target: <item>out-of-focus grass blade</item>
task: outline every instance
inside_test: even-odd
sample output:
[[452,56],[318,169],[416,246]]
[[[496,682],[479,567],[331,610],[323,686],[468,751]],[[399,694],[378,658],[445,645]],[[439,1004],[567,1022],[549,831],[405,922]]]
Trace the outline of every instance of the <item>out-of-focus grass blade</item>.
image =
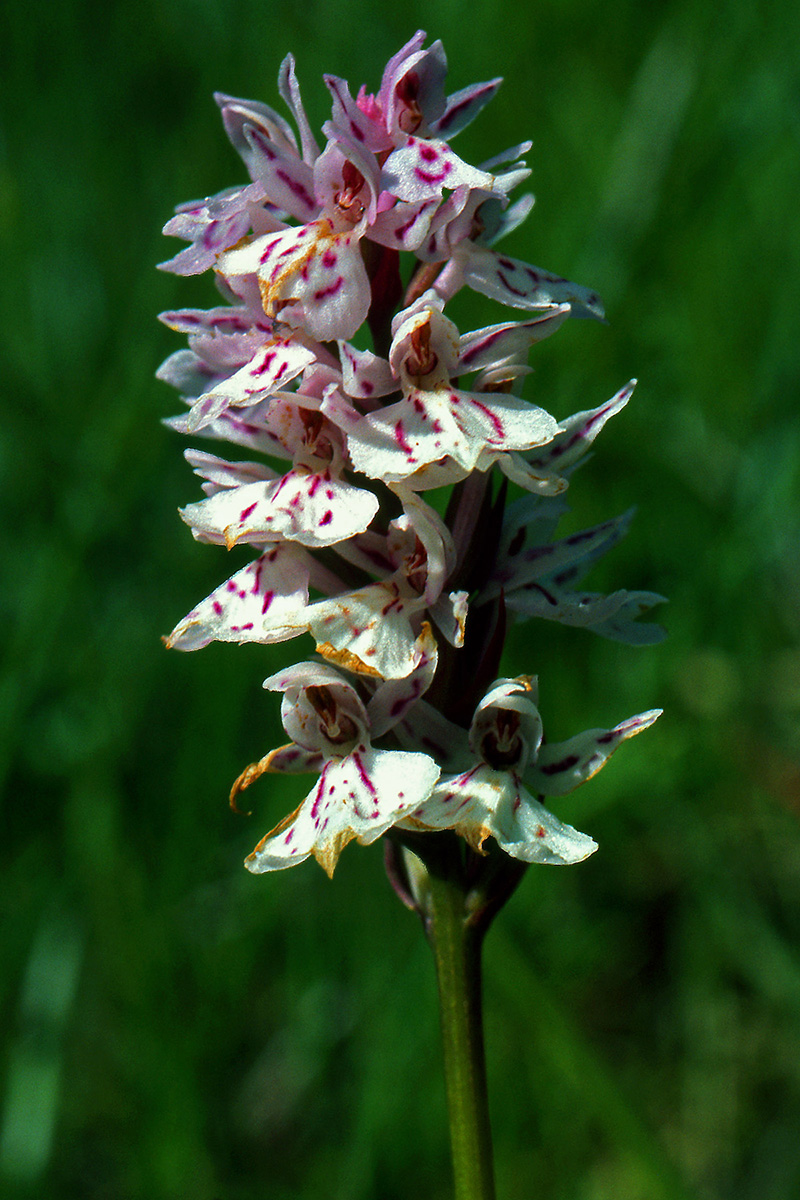
[[[487,941],[487,977],[492,979],[493,989],[501,991],[503,1003],[511,1009],[525,1034],[523,1040],[526,1073],[532,1075],[531,1092],[536,1093],[536,1063],[545,1058],[559,1072],[565,1087],[574,1092],[576,1103],[592,1114],[622,1155],[634,1160],[646,1188],[647,1200],[697,1200],[696,1194],[687,1185],[656,1136],[643,1119],[614,1076],[613,1070],[575,1024],[557,998],[541,980],[519,949],[497,926]],[[529,1019],[529,1011],[537,1013],[534,1022]]]

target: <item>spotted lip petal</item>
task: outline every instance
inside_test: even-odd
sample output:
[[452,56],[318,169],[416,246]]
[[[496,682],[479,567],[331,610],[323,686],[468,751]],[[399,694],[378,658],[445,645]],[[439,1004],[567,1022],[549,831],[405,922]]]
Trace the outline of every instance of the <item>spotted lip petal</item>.
[[227,490],[181,510],[181,517],[205,540],[221,542],[230,547],[240,543],[260,543],[284,539],[296,541],[310,548],[329,546],[365,531],[378,510],[379,502],[372,492],[330,477],[330,472],[316,473],[295,469],[274,481],[252,482]]
[[192,406],[187,422],[189,431],[193,433],[210,424],[230,407],[247,407],[284,386],[315,362],[316,356],[312,350],[292,340],[282,338],[266,341],[242,368],[198,397]]
[[307,552],[291,544],[283,543],[275,545],[220,586],[185,617],[165,640],[168,647],[189,651],[201,648],[213,641],[271,643],[286,640],[307,629],[304,616],[308,600],[310,557]]
[[[274,316],[280,311],[282,319],[304,327],[317,341],[351,338],[365,320],[370,302],[370,287],[359,246],[359,239],[353,230],[336,232],[330,220],[325,218],[276,234],[269,234],[221,256],[218,267],[226,275],[258,275],[266,315]],[[296,306],[295,310],[286,307],[290,302]]]
[[295,812],[262,840],[244,863],[252,873],[262,873],[295,865],[313,854],[328,875],[332,876],[342,850],[353,838],[365,845],[372,843],[396,823],[403,814],[426,799],[438,779],[439,769],[427,755],[414,752],[378,750],[363,744],[345,758],[329,760],[323,768],[319,781]]
[[446,142],[436,139],[409,138],[406,144],[393,152],[385,162],[382,175],[382,185],[401,201],[415,203],[443,197],[445,189],[451,191],[461,186],[493,193],[497,187],[497,176],[471,166],[454,153]]
[[486,450],[498,453],[508,450],[528,449],[547,441],[557,429],[557,422],[543,410],[517,397],[499,393],[472,393],[449,388],[433,391],[414,390],[400,401],[364,418],[348,435],[348,449],[356,469],[371,477],[393,481],[408,480],[418,471],[446,457],[453,459],[466,473],[472,471]]
[[597,849],[596,841],[559,820],[528,793],[515,771],[495,771],[486,764],[481,764],[460,775],[443,777],[434,789],[429,800],[412,814],[414,822],[423,828],[452,829],[480,852],[486,839],[491,836],[506,853],[525,862],[563,865],[581,862]]

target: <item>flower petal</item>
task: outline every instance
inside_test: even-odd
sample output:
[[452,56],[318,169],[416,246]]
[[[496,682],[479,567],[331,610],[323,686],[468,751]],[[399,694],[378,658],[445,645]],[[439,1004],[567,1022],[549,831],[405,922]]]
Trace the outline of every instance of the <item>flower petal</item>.
[[461,185],[491,193],[496,189],[497,176],[471,166],[454,153],[446,142],[440,140],[409,137],[407,143],[392,153],[383,166],[382,184],[400,200],[414,203],[443,196],[444,189],[452,190]]
[[325,759],[345,757],[357,744],[370,740],[370,722],[365,705],[352,683],[334,668],[325,663],[311,661],[293,665],[266,679],[263,686],[271,690],[283,692],[281,715],[284,728],[294,742],[308,749],[321,752]]
[[390,679],[378,685],[367,706],[370,722],[371,733],[374,738],[380,737],[401,721],[433,682],[438,659],[437,645],[428,622],[423,622],[422,630],[415,644],[415,663],[411,673],[400,679]]
[[276,481],[252,482],[225,491],[180,510],[183,520],[207,540],[222,541],[230,548],[239,543],[263,543],[267,541],[288,539],[313,548],[332,545],[366,530],[378,510],[379,500],[369,491],[330,477],[327,472],[320,474],[294,469]]
[[[359,245],[359,238],[354,230],[336,233],[331,222],[324,218],[299,227],[293,227],[282,233],[267,235],[221,256],[219,266],[221,271],[232,276],[258,274],[265,313],[272,317],[280,311],[282,319],[303,325],[313,338],[323,341],[351,338],[365,319],[370,304],[370,286]],[[293,312],[284,306],[292,301],[303,311]]]
[[515,360],[524,359],[530,346],[555,332],[570,314],[570,305],[564,304],[554,306],[530,321],[510,321],[474,331],[460,337],[458,368],[453,374],[458,374],[490,368]]
[[311,129],[302,101],[298,82],[296,76],[294,55],[288,54],[281,63],[278,78],[278,86],[280,94],[291,111],[299,130],[304,161],[312,164],[319,155],[320,151]]
[[353,98],[347,82],[343,79],[336,76],[325,74],[322,78],[332,97],[332,120],[334,125],[348,134],[350,138],[361,144],[374,153],[378,153],[389,149],[392,143],[387,131],[365,113]]
[[466,471],[472,471],[484,452],[526,449],[546,442],[558,430],[557,422],[543,410],[517,397],[500,393],[473,393],[445,388],[435,391],[412,390],[403,400],[364,417],[348,434],[348,449],[356,469],[371,477],[392,481],[406,480],[423,467],[449,456]]
[[263,188],[258,183],[227,190],[207,199],[183,205],[164,228],[164,234],[188,239],[193,243],[168,261],[158,264],[158,269],[182,275],[194,275],[203,272],[214,264],[219,253],[236,244],[250,229],[253,217],[253,208],[264,196]]
[[633,510],[588,529],[578,531],[554,542],[526,545],[529,516],[535,514],[536,497],[526,497],[511,506],[503,535],[503,541],[491,582],[482,594],[482,600],[498,596],[501,590],[509,591],[537,582],[548,588],[551,581],[558,590],[582,578],[597,559],[619,541],[627,531],[633,516]]
[[429,125],[430,132],[435,135],[440,135],[449,139],[466,128],[496,93],[503,79],[498,78],[468,86],[448,96],[444,113]]
[[184,618],[165,640],[167,647],[189,651],[204,647],[213,641],[272,643],[289,639],[308,628],[303,616],[308,600],[309,559],[306,552],[291,544],[279,543],[237,573],[213,592]]
[[559,865],[581,862],[598,848],[592,838],[561,822],[528,793],[514,772],[494,770],[484,763],[460,775],[443,777],[434,789],[429,800],[412,814],[413,821],[426,828],[452,829],[480,852],[487,837],[492,836],[505,852],[523,861]]
[[434,604],[429,606],[429,611],[437,627],[449,643],[456,648],[463,648],[466,629],[466,621],[468,610],[468,593],[464,591],[460,591],[447,594],[441,594]]
[[256,481],[273,480],[277,478],[277,472],[263,464],[254,462],[241,462],[233,463],[206,452],[189,449],[184,452],[184,457],[193,468],[196,475],[205,480],[204,489],[207,495],[212,495],[221,490],[233,488]]
[[342,369],[342,388],[347,396],[357,399],[369,401],[390,394],[398,389],[398,383],[392,373],[388,362],[367,349],[359,350],[342,340],[339,344]]
[[243,407],[253,405],[256,399],[267,396],[288,383],[314,362],[316,357],[312,350],[293,339],[281,338],[267,341],[244,367],[200,396],[193,405],[187,423],[190,432],[195,432],[214,421],[229,407]]
[[665,598],[655,593],[643,591],[631,592],[620,590],[610,594],[561,592],[536,582],[505,592],[506,607],[527,617],[536,617],[553,620],[573,627],[588,628],[599,635],[630,644],[654,644],[665,638],[665,630],[659,625],[651,623],[639,623],[636,619],[656,605],[667,602]]
[[562,471],[582,458],[609,418],[621,410],[627,403],[638,381],[632,379],[605,404],[593,409],[577,413],[561,422],[560,431],[546,449],[528,458],[532,467]]
[[615,750],[623,741],[641,732],[653,724],[663,711],[656,709],[639,714],[619,724],[611,730],[599,729],[588,731],[561,743],[548,743],[541,748],[536,763],[526,771],[526,782],[536,793],[548,795],[564,795],[589,779],[602,768]]
[[485,247],[469,243],[469,251],[464,251],[463,268],[464,281],[475,291],[515,308],[528,309],[544,308],[555,304],[570,303],[573,315],[604,320],[603,305],[595,292],[542,269],[497,253]]
[[439,768],[426,754],[377,750],[363,744],[345,758],[326,763],[319,781],[298,809],[262,840],[244,863],[251,872],[260,873],[295,865],[313,854],[331,877],[341,851],[355,837],[363,844],[370,844],[395,823],[398,816],[426,799],[438,779]]
[[368,230],[369,239],[381,245],[399,250],[412,251],[417,250],[429,234],[432,220],[440,206],[438,199],[433,197],[425,200],[409,203],[398,201],[390,208],[378,214]]
[[411,592],[403,594],[397,580],[393,578],[341,596],[312,604],[307,611],[308,627],[317,641],[317,652],[352,671],[386,679],[404,678],[414,669],[416,635],[411,623],[413,617],[425,607],[425,599]]

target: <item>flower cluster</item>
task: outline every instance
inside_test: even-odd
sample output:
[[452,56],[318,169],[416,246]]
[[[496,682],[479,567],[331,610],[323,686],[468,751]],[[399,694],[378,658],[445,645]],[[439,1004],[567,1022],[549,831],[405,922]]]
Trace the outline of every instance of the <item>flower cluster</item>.
[[[529,195],[510,203],[510,192],[527,177],[524,142],[475,167],[462,160],[449,144],[495,94],[498,78],[447,95],[444,49],[419,32],[387,63],[378,93],[352,92],[344,79],[324,77],[333,103],[322,149],[306,117],[291,55],[280,67],[279,90],[295,126],[266,104],[217,95],[226,132],[245,164],[250,182],[179,208],[164,230],[190,243],[162,267],[186,276],[212,268],[223,302],[214,308],[170,311],[161,318],[190,341],[164,363],[158,375],[179,389],[187,410],[167,423],[182,434],[235,445],[244,462],[193,449],[185,456],[202,480],[205,498],[182,509],[182,517],[200,541],[251,547],[255,556],[188,614],[165,641],[187,651],[215,641],[274,643],[311,633],[318,657],[269,677],[264,686],[283,694],[283,723],[291,741],[243,772],[231,798],[264,772],[310,772],[319,778],[299,808],[263,839],[246,864],[259,873],[314,857],[331,873],[347,841],[371,842],[388,830],[454,830],[479,852],[488,836],[522,861],[577,862],[593,851],[596,843],[549,815],[536,797],[565,794],[599,769],[619,743],[653,723],[656,711],[556,744],[544,742],[534,679],[496,679],[506,618],[540,616],[634,643],[658,640],[660,628],[635,619],[662,598],[647,592],[588,593],[576,588],[591,566],[626,530],[628,515],[554,541],[569,477],[604,424],[630,398],[631,384],[603,405],[561,421],[518,395],[531,347],[571,317],[603,318],[595,293],[492,248],[531,210]],[[443,310],[464,286],[515,309],[518,317],[462,334]],[[430,492],[450,488],[446,509]],[[521,498],[504,504],[510,485]]]

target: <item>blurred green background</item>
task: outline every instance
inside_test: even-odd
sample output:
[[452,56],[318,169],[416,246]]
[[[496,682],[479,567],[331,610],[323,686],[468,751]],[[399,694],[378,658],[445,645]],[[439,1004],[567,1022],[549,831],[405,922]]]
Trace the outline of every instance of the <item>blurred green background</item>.
[[[595,572],[597,587],[647,587],[669,595],[667,643],[637,651],[541,623],[516,631],[506,669],[540,674],[545,725],[553,739],[663,705],[665,717],[558,811],[599,840],[600,852],[575,870],[532,869],[487,940],[486,1022],[500,1197],[504,1200],[780,1200],[800,1194],[800,601],[800,412],[800,22],[794,2],[542,0],[537,6],[408,2],[379,16],[365,0],[278,5],[250,0],[157,0],[72,4],[9,6],[0,20],[3,409],[0,436],[3,668],[0,688],[3,806],[0,973],[0,1192],[5,1197],[104,1200],[383,1200],[451,1194],[433,971],[420,929],[385,884],[380,846],[347,849],[331,884],[314,863],[274,877],[250,877],[240,859],[299,798],[298,783],[253,789],[251,819],[229,812],[226,791],[242,767],[282,740],[276,698],[259,687],[267,673],[311,650],[310,642],[168,655],[158,640],[232,569],[222,550],[194,544],[175,509],[200,495],[177,438],[158,423],[179,406],[152,372],[181,341],[154,320],[162,308],[214,302],[209,279],[182,281],[153,269],[180,246],[159,236],[173,206],[245,179],[210,96],[214,88],[275,103],[278,62],[291,49],[315,127],[329,115],[323,70],[375,88],[385,62],[420,25],[446,44],[452,89],[502,73],[505,87],[456,146],[473,163],[530,136],[536,210],[506,250],[597,289],[606,300],[609,327],[574,322],[536,350],[529,395],[559,416],[600,403],[637,374],[635,400],[608,428],[570,493],[577,524],[639,506],[631,536]],[[462,329],[501,318],[493,304],[459,297]]]

